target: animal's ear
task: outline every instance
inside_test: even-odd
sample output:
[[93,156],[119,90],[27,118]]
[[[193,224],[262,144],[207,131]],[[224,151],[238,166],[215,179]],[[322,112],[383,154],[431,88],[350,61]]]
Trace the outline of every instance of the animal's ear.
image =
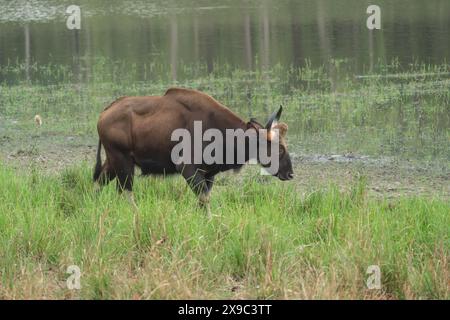
[[265,127],[268,130],[270,130],[272,127],[274,125],[279,121],[283,108],[281,105],[280,106],[279,110],[273,113],[269,118],[267,123]]
[[271,141],[276,138],[281,137],[281,138],[285,138],[288,129],[288,125],[285,123],[281,123],[281,122],[272,126],[272,127],[268,132],[267,137],[269,141]]
[[281,122],[277,124],[272,128],[274,129],[278,129],[279,131],[280,136],[284,138],[286,135],[288,129],[288,125],[286,123],[282,122]]

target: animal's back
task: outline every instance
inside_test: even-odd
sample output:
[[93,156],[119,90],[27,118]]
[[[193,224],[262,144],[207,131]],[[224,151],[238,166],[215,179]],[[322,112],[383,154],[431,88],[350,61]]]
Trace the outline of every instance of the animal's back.
[[117,99],[104,109],[100,116],[100,120],[108,118],[116,118],[128,114],[132,112],[138,115],[147,115],[156,112],[161,105],[160,101],[162,97],[160,96],[125,96]]
[[163,96],[129,96],[121,97],[105,108],[100,117],[100,120],[106,118],[112,118],[114,119],[121,118],[125,115],[132,113],[137,116],[149,117],[158,112],[166,112],[183,113],[187,115],[194,113],[200,115],[212,113],[223,118],[240,122],[240,118],[229,109],[210,96],[197,90],[178,88],[174,87],[167,90]]
[[242,120],[233,112],[230,109],[219,102],[212,97],[202,92],[196,90],[174,87],[167,90],[163,98],[174,101],[181,105],[189,111],[201,113],[203,116],[208,115],[215,115],[216,118],[221,121],[230,121],[235,122],[238,124],[242,124]]
[[98,122],[98,131],[100,139],[108,155],[108,159],[116,157],[121,158],[120,154],[130,159],[141,168],[143,174],[158,173],[175,173],[176,169],[171,157],[171,152],[178,141],[172,141],[171,137],[175,129],[186,129],[192,133],[194,121],[202,121],[203,130],[210,128],[220,129],[223,133],[228,128],[237,129],[246,127],[246,123],[229,109],[207,94],[195,90],[179,88],[169,88],[163,96],[128,96],[117,99],[104,109]]

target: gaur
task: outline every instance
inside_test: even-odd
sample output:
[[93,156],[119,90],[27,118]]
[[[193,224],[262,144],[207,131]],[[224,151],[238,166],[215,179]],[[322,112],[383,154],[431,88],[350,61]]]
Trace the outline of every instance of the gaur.
[[[171,151],[178,142],[171,139],[172,132],[176,129],[183,128],[192,131],[194,126],[194,121],[201,121],[204,130],[214,128],[219,130],[225,134],[226,129],[233,129],[252,130],[256,133],[264,129],[269,145],[276,131],[279,139],[278,149],[279,159],[278,171],[271,174],[282,180],[289,180],[293,178],[293,170],[285,139],[287,131],[287,125],[278,121],[282,111],[282,107],[269,118],[268,123],[264,127],[254,119],[244,121],[229,109],[205,93],[194,90],[179,88],[169,88],[163,96],[121,97],[109,105],[100,115],[97,126],[99,137],[97,159],[93,179],[103,185],[116,178],[118,190],[132,191],[135,166],[139,167],[144,175],[153,174],[181,174],[198,197],[201,205],[206,208],[209,215],[209,198],[216,174],[232,169],[236,170],[242,167],[243,163],[219,163],[207,164],[203,162],[199,164],[189,163],[175,164],[171,157]],[[101,148],[103,144],[106,154],[106,160],[102,165]],[[249,155],[246,149],[245,161],[249,161]]]

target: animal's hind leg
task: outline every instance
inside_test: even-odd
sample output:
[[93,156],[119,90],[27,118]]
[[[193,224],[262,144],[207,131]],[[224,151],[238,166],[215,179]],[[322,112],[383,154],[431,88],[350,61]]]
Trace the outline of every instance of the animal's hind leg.
[[134,178],[135,165],[133,160],[130,156],[119,153],[115,153],[114,157],[111,160],[111,166],[113,169],[117,178],[117,188],[120,193],[124,191],[133,207],[136,209],[137,208],[132,191]]
[[117,178],[117,188],[119,192],[126,191],[132,191],[133,186],[134,172],[134,163],[131,157],[128,157],[124,155],[116,155],[114,159],[111,164],[113,170]]
[[116,175],[114,171],[109,164],[109,162],[107,158],[102,167],[101,173],[98,180],[98,183],[102,186],[106,185],[112,180],[116,177]]
[[100,174],[95,184],[95,191],[100,191],[101,187],[102,187],[106,185],[112,180],[116,177],[116,175],[109,164],[109,162],[107,158],[102,166]]

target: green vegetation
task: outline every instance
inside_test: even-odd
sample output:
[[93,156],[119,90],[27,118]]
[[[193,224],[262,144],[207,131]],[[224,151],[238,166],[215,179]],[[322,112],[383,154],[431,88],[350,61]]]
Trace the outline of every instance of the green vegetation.
[[[291,151],[303,153],[352,153],[375,156],[393,156],[410,159],[437,160],[446,164],[450,159],[450,77],[448,64],[436,66],[415,64],[403,69],[395,60],[389,65],[381,64],[363,78],[350,78],[347,71],[348,61],[333,60],[322,68],[313,68],[308,62],[301,68],[286,68],[279,65],[267,70],[260,69],[254,72],[233,69],[226,65],[216,66],[213,73],[203,77],[205,65],[179,65],[179,73],[183,73],[185,80],[176,82],[170,80],[170,73],[164,71],[163,65],[145,64],[138,66],[97,59],[92,66],[93,73],[88,78],[77,84],[77,77],[60,65],[34,66],[37,73],[33,78],[47,80],[28,83],[19,80],[13,87],[4,83],[0,88],[0,138],[14,146],[22,145],[23,152],[30,153],[31,136],[39,141],[40,148],[65,147],[68,136],[78,138],[77,143],[94,145],[96,140],[96,122],[102,109],[121,95],[162,95],[170,85],[175,85],[198,89],[210,94],[245,118],[258,117],[262,122],[281,103],[284,107],[283,120],[289,124],[289,141]],[[0,74],[9,79],[24,73],[23,64],[14,64],[0,70]],[[37,131],[33,120],[34,114],[40,114],[44,122],[43,130]],[[142,73],[143,81],[134,81]]]
[[[450,298],[449,277],[449,256],[450,226],[449,203],[438,199],[400,198],[394,202],[378,201],[367,197],[364,178],[356,178],[350,191],[342,192],[332,185],[315,189],[303,195],[298,193],[294,184],[286,184],[273,179],[261,180],[252,169],[246,170],[242,182],[236,183],[237,176],[226,176],[219,180],[213,193],[212,208],[216,216],[209,222],[197,206],[195,198],[181,178],[162,178],[136,179],[136,198],[140,212],[135,212],[125,197],[117,195],[113,184],[96,193],[90,179],[90,168],[84,165],[58,174],[44,175],[36,171],[26,174],[0,167],[0,274],[0,298],[276,298]],[[81,291],[71,291],[66,288],[66,267],[76,264],[81,268]],[[368,290],[365,285],[368,265],[380,265],[382,290]]]
[[[410,177],[412,189],[426,182],[448,182],[450,151],[450,83],[447,64],[436,66],[414,64],[405,69],[394,61],[388,65],[379,65],[363,78],[350,78],[345,69],[348,62],[334,60],[320,68],[314,68],[307,62],[303,68],[276,67],[248,72],[220,65],[209,76],[203,76],[202,65],[179,67],[178,72],[190,80],[171,81],[160,65],[127,65],[99,59],[92,64],[92,74],[78,83],[76,75],[57,65],[33,66],[37,81],[23,81],[24,66],[16,63],[1,69],[2,78],[18,80],[0,85],[0,262],[0,298],[346,298],[450,298],[449,276],[450,206],[445,187],[431,196],[421,196],[421,187],[393,197],[372,197],[374,186],[363,178],[356,178],[344,188],[335,183],[338,164],[327,169],[330,174],[310,184],[304,169],[293,183],[283,183],[274,178],[260,177],[251,166],[239,175],[220,175],[212,193],[213,220],[208,221],[184,181],[179,177],[137,178],[135,197],[140,211],[135,213],[125,197],[117,195],[113,183],[100,192],[94,191],[91,175],[97,137],[95,129],[99,112],[118,96],[162,94],[171,84],[204,90],[244,117],[258,117],[262,120],[281,103],[285,108],[284,119],[289,125],[289,150],[297,155],[351,153],[376,157],[389,156],[403,161],[413,159],[440,169],[433,177],[419,170]],[[381,266],[382,290],[368,290],[365,284],[369,265]],[[81,290],[68,291],[66,270],[71,264],[81,267]],[[380,164],[376,169],[395,180],[391,165]],[[43,125],[37,128],[33,120],[36,114],[42,115]],[[316,167],[308,175],[322,176],[326,170]],[[135,82],[138,73],[145,80]]]
[[[81,30],[66,29],[67,9],[73,0],[0,1],[0,264],[0,298],[124,298],[128,299],[165,298],[301,298],[450,299],[450,66],[449,61],[450,1],[438,0],[377,0],[382,12],[382,29],[369,31],[366,27],[368,0],[275,1],[271,0],[150,0],[78,0],[81,11]],[[171,86],[194,88],[208,93],[246,119],[257,117],[262,123],[281,103],[284,107],[282,119],[289,124],[288,141],[296,178],[284,184],[275,178],[260,176],[255,167],[246,167],[239,175],[221,174],[217,178],[212,196],[213,219],[209,222],[182,177],[137,178],[135,197],[139,207],[135,211],[126,198],[116,193],[114,183],[97,192],[91,178],[97,143],[96,123],[100,112],[116,98],[126,95],[161,95]],[[374,265],[381,267],[381,291],[366,288],[367,267]],[[74,264],[81,268],[81,291],[67,289],[67,269]],[[42,126],[34,122],[36,114],[42,119]]]

